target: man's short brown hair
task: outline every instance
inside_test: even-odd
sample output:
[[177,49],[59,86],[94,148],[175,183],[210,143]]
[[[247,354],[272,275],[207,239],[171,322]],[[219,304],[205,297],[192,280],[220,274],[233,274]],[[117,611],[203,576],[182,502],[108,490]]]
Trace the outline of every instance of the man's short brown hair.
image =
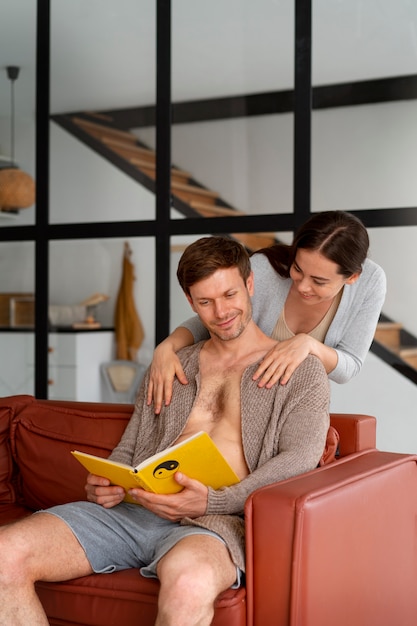
[[196,283],[210,276],[219,269],[225,269],[237,267],[241,276],[246,284],[251,272],[251,268],[249,255],[245,248],[238,242],[229,238],[218,236],[201,238],[188,246],[185,250],[178,264],[177,275],[178,281],[186,295],[190,296],[190,287]]

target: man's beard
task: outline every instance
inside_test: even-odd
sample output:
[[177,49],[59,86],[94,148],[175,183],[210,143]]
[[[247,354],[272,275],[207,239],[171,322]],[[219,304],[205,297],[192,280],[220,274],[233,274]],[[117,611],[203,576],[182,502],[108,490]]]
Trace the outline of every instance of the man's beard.
[[215,336],[222,341],[229,341],[237,338],[243,333],[250,321],[252,316],[251,311],[251,307],[246,313],[242,312],[239,312],[239,323],[237,327],[233,326],[230,330],[219,331],[216,326],[210,328],[210,334]]

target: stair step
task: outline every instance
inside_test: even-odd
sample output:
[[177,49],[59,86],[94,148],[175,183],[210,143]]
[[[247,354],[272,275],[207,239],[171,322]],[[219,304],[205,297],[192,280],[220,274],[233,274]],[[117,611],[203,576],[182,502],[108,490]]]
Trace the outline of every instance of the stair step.
[[378,323],[374,338],[377,341],[391,348],[397,349],[400,345],[400,332],[402,328],[402,324],[394,322],[382,322]]
[[265,247],[269,247],[276,243],[275,237],[274,233],[262,232],[258,233],[232,233],[232,236],[250,250],[255,251]]
[[93,136],[100,139],[106,138],[118,138],[134,144],[137,140],[135,136],[128,132],[117,129],[93,122],[79,118],[75,117],[71,120],[77,125]]
[[[155,162],[156,156],[154,151],[134,144],[137,140],[133,134],[127,132],[109,128],[103,125],[78,118],[73,118],[73,122],[81,127],[95,137],[101,140],[106,145],[120,156],[127,159],[150,177],[155,179]],[[172,193],[186,202],[199,201],[203,198],[206,205],[214,204],[219,195],[218,193],[207,189],[188,184],[188,180],[191,176],[186,172],[173,168],[171,172],[172,184]]]
[[[152,179],[156,179],[156,164],[147,161],[139,158],[134,157],[127,160],[134,165]],[[191,175],[187,172],[174,167],[171,167],[171,182],[187,183]]]
[[405,348],[405,347],[399,349],[399,356],[410,365],[414,368],[417,368],[417,347],[409,347]]
[[107,122],[111,124],[114,120],[112,116],[95,111],[84,111],[84,113],[91,117],[93,117],[97,119],[98,120],[103,120],[101,121]]
[[[119,155],[126,159],[141,170],[151,178],[156,179],[156,154],[151,150],[135,145],[128,145],[123,142],[110,138],[106,138],[102,140],[106,145]],[[180,183],[187,183],[191,177],[190,173],[175,167],[171,167],[171,180]]]
[[[138,168],[152,179],[156,178],[155,166],[156,156],[154,151],[137,145],[137,139],[133,133],[112,128],[105,125],[80,118],[74,117],[72,122],[82,128],[92,136],[102,141],[106,146]],[[204,217],[233,216],[246,214],[232,208],[216,205],[219,193],[193,185],[188,182],[191,177],[189,173],[176,168],[171,169],[171,190],[173,194],[188,204]],[[276,242],[274,233],[239,233],[231,235],[252,251],[271,246]],[[94,114],[97,120],[101,118],[100,114]]]
[[177,169],[179,168],[172,167],[171,170],[171,184],[174,183],[187,183],[191,177],[189,173],[183,170]]
[[207,204],[203,202],[193,200],[188,204],[197,211],[204,217],[234,216],[243,215],[245,214],[240,211],[231,208],[215,205]]
[[156,159],[155,152],[147,148],[142,147],[132,143],[127,143],[111,137],[105,137],[101,139],[105,145],[124,158],[129,160],[135,158],[155,165]]
[[173,182],[171,186],[173,194],[184,201],[189,203],[195,200],[200,201],[203,197],[205,203],[214,205],[219,195],[218,193],[205,188],[202,188],[192,185],[174,182]]
[[382,344],[392,352],[399,356],[402,360],[408,363],[412,367],[417,369],[417,345],[413,346],[401,345],[400,338],[400,332],[403,327],[401,323],[393,322],[381,322],[377,324],[377,329],[375,333],[375,339]]

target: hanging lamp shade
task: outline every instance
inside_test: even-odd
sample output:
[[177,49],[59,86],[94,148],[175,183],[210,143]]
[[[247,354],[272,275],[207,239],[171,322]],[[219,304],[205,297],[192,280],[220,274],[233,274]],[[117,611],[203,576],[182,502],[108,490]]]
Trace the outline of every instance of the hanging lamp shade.
[[32,177],[28,174],[16,167],[0,168],[0,209],[4,211],[13,211],[23,208],[27,208],[34,204],[35,200],[35,183]]
[[11,150],[10,163],[5,164],[0,170],[0,211],[16,211],[23,208],[27,208],[33,205],[35,201],[35,183],[32,177],[28,174],[22,171],[16,164],[14,158],[14,120],[15,116],[14,97],[14,84],[19,74],[20,68],[17,66],[6,66],[8,78],[10,79],[11,89]]

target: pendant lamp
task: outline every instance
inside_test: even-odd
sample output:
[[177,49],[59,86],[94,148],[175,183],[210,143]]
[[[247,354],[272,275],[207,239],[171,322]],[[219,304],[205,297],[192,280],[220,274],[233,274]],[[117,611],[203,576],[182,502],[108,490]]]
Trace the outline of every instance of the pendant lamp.
[[16,66],[9,66],[6,68],[8,77],[11,82],[11,146],[10,161],[4,165],[0,164],[0,211],[16,212],[20,209],[27,208],[33,205],[35,201],[35,183],[32,177],[20,169],[15,162],[14,147],[15,116],[14,97],[14,83],[19,74],[20,68]]

